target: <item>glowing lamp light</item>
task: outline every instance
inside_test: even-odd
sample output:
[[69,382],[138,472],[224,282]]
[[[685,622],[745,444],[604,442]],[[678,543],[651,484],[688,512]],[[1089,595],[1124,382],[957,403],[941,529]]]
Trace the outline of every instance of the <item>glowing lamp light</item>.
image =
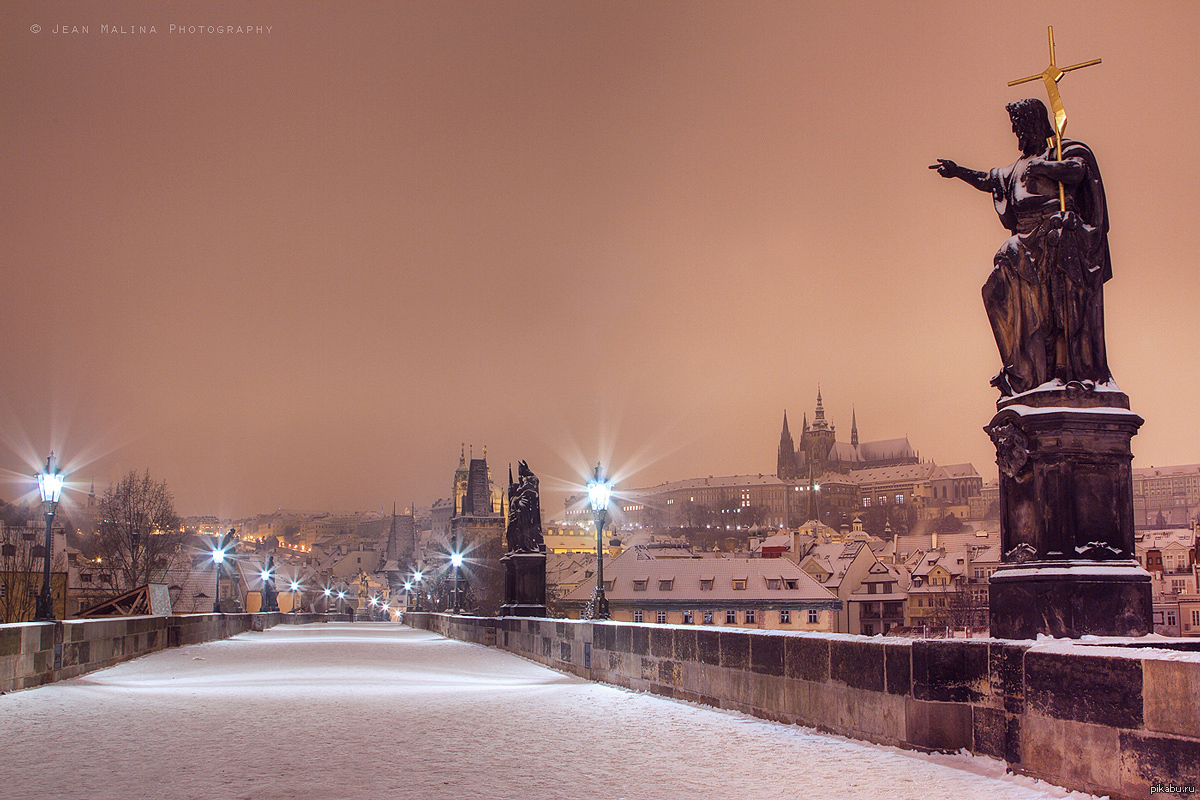
[[423,574],[421,571],[417,571],[414,575],[414,579],[416,582],[420,582],[422,580]]
[[599,511],[607,509],[611,495],[611,484],[604,480],[602,472],[598,464],[594,479],[588,483],[587,489],[589,504],[593,511]]
[[300,588],[300,584],[297,581],[293,580],[289,582],[289,588],[291,592],[298,592]]
[[65,481],[65,475],[54,465],[55,457],[52,452],[48,457],[45,470],[36,476],[38,483],[42,502],[54,506],[59,502]]
[[217,548],[212,553],[212,559],[214,563],[219,565],[223,563],[226,555],[224,550]]
[[405,591],[408,592],[410,591],[412,586],[411,582],[405,582],[404,587]]
[[270,570],[265,568],[260,571],[260,577],[264,582],[270,580],[271,576]]
[[330,588],[324,588],[323,591],[324,596],[327,597],[327,598],[331,596],[332,592]]
[[463,554],[456,552],[451,555],[451,562],[452,566],[456,567],[461,567],[463,560]]

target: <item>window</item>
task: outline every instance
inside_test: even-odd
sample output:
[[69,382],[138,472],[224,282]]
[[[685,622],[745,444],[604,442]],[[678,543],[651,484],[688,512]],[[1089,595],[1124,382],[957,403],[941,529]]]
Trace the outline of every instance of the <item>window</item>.
[[633,591],[646,591],[647,587],[648,580],[633,580]]
[[756,618],[755,611],[752,609],[745,611],[745,624],[755,624]]
[[870,507],[871,505],[871,498],[865,496],[862,500],[863,507]]
[[768,590],[779,590],[781,587],[781,579],[767,579],[767,586]]
[[876,583],[868,583],[867,586],[868,594],[876,594],[878,588]]
[[643,623],[643,612],[640,608],[633,611],[633,621],[636,623]]
[[736,612],[731,610],[726,612],[726,624],[736,624]]
[[917,607],[921,609],[924,605],[923,598],[919,597],[917,599]]
[[1176,611],[1172,610],[1168,610],[1166,613],[1166,624],[1170,626],[1175,626],[1177,623]]
[[894,582],[884,582],[884,593],[890,593],[894,591]]
[[808,612],[808,624],[817,624],[819,620],[818,611],[814,609],[810,609]]
[[746,579],[733,579],[733,590],[745,590],[747,581]]
[[604,590],[607,592],[613,590],[614,580],[605,580],[603,583]]
[[780,624],[790,624],[790,610],[785,609],[780,611]]
[[667,621],[667,615],[666,611],[658,611],[656,614],[656,619],[657,623],[661,624],[665,624]]
[[1191,612],[1192,622],[1192,626],[1200,626],[1200,610],[1193,609]]
[[714,579],[700,579],[700,589],[703,591],[708,591],[713,589]]
[[713,612],[709,611],[703,612],[703,624],[710,625],[714,623],[714,617]]
[[904,495],[899,493],[895,495],[895,500],[896,504],[903,504],[904,500]]
[[659,591],[671,591],[673,587],[673,579],[660,579],[659,582]]
[[683,612],[683,624],[693,624],[693,612],[689,610]]
[[798,580],[786,580],[785,583],[786,588],[790,590],[796,590],[798,587]]

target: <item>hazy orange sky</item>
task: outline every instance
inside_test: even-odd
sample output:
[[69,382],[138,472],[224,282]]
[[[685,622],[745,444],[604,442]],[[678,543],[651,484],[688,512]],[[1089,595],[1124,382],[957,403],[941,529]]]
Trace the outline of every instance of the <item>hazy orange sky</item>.
[[[1005,84],[1047,66],[1046,25],[1054,24],[1060,66],[1100,57],[1104,64],[1069,74],[1061,84],[1071,135],[1092,145],[1102,167],[1111,216],[1114,277],[1106,286],[1108,352],[1115,379],[1147,422],[1133,442],[1136,466],[1200,462],[1196,385],[1199,232],[1200,6],[1194,3],[212,2],[5,2],[0,9],[3,115],[0,119],[0,239],[6,300],[0,318],[1,498],[27,494],[32,470],[52,447],[84,488],[145,467],[172,486],[180,513],[240,516],[282,508],[365,511],[447,496],[462,441],[486,451],[498,479],[508,463],[524,457],[550,490],[546,516],[561,511],[560,491],[599,457],[631,487],[700,475],[772,472],[783,409],[798,424],[821,386],[829,419],[847,440],[853,406],[863,440],[907,436],[925,459],[973,462],[984,478],[995,477],[994,452],[984,432],[997,395],[987,382],[1000,366],[979,293],[1004,232],[987,196],[926,169],[939,156],[979,169],[1008,164],[1018,155],[1003,104],[1045,88]],[[241,25],[254,33],[215,33],[216,27]]]

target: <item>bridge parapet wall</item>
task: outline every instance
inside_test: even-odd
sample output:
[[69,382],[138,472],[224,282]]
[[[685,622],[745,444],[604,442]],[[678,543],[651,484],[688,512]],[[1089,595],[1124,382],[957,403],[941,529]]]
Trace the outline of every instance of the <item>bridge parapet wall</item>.
[[1118,798],[1148,798],[1168,790],[1200,786],[1200,652],[1186,652],[1200,643],[1154,642],[1155,647],[1101,646],[1061,641],[923,640],[570,620],[474,617],[421,613],[406,615],[407,623],[465,641],[488,642],[550,667],[590,679],[878,743],[928,751],[967,751],[1004,760],[1012,770],[1070,788]]
[[0,625],[0,693],[36,686],[73,677],[167,648],[227,638],[249,630],[263,630],[275,625],[324,621],[324,615],[267,613],[263,614],[212,614],[99,618]]

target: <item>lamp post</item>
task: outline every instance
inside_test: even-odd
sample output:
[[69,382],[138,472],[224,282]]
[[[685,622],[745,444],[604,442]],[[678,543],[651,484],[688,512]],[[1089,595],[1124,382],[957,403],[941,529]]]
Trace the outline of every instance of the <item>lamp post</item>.
[[299,612],[299,606],[298,602],[300,586],[299,582],[295,579],[289,580],[289,590],[292,595],[292,611],[294,614]]
[[452,568],[453,580],[453,613],[461,613],[461,598],[460,575],[463,557],[457,548],[456,536],[451,536],[451,551],[450,560]]
[[423,571],[419,569],[415,571],[413,578],[413,583],[416,587],[416,602],[412,610],[415,611],[420,611],[420,601],[422,589],[421,587],[421,583],[423,579]]
[[221,613],[220,602],[220,579],[221,569],[226,557],[226,551],[231,544],[235,529],[231,528],[225,536],[220,538],[216,547],[212,553],[212,557],[215,567],[215,587],[213,613]]
[[603,530],[607,517],[609,500],[611,495],[611,485],[604,477],[602,467],[598,461],[593,478],[586,488],[596,530],[596,575],[597,579],[593,614],[593,618],[605,620],[610,618],[609,604],[605,595],[603,575]]
[[55,457],[52,451],[47,460],[45,470],[36,476],[38,482],[46,523],[43,574],[43,582],[36,606],[36,621],[55,621],[51,582],[52,524],[57,505],[60,499],[65,477],[54,464]]
[[331,588],[327,587],[323,587],[324,605],[324,613],[327,614],[329,613],[329,606],[331,598],[332,592]]

